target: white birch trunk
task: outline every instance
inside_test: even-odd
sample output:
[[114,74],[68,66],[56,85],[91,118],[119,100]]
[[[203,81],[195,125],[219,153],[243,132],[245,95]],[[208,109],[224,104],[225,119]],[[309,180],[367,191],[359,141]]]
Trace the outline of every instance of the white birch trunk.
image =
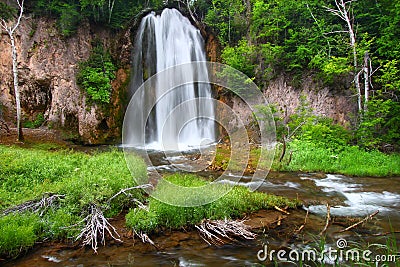
[[18,61],[17,52],[14,35],[15,31],[20,24],[23,14],[24,10],[23,6],[24,4],[24,0],[20,1],[21,0],[16,0],[20,10],[17,20],[13,26],[8,26],[8,24],[3,18],[1,21],[1,25],[3,29],[7,32],[10,38],[12,53],[12,67],[13,75],[14,91],[16,104],[17,120],[17,137],[18,141],[23,141],[23,135],[21,121],[21,105],[19,88],[18,73]]
[[364,57],[364,64],[363,68],[364,76],[364,112],[365,114],[368,110],[369,93],[370,77],[370,71],[369,64],[370,60],[368,52],[365,52]]
[[21,105],[19,87],[18,73],[18,69],[17,52],[14,37],[13,35],[10,35],[11,44],[12,52],[12,65],[13,75],[14,91],[16,104],[17,120],[17,137],[19,141],[23,141],[23,137],[21,121]]
[[342,19],[346,23],[348,30],[350,41],[350,45],[352,49],[353,57],[354,77],[354,81],[357,93],[358,101],[358,110],[360,115],[362,111],[362,98],[360,82],[360,73],[358,69],[358,63],[356,43],[356,38],[355,33],[353,28],[352,19],[349,13],[349,9],[345,6],[355,0],[350,0],[345,2],[344,0],[335,0],[335,2],[337,9],[326,8],[328,11]]

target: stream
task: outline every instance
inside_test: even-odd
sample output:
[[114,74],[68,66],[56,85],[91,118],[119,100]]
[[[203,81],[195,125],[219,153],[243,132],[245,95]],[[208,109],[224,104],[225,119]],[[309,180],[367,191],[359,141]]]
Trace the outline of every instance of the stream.
[[[71,245],[49,244],[38,245],[25,256],[6,264],[5,266],[156,266],[267,266],[272,263],[263,261],[257,258],[257,254],[267,243],[270,248],[303,249],[309,244],[304,240],[318,240],[318,233],[324,228],[327,202],[331,206],[330,213],[335,222],[326,231],[327,240],[325,246],[335,247],[339,238],[349,242],[349,246],[354,242],[362,246],[374,243],[385,243],[385,236],[373,236],[382,233],[391,232],[391,227],[399,231],[400,221],[400,177],[381,178],[361,177],[349,177],[341,175],[313,173],[283,173],[271,172],[266,180],[262,182],[259,191],[303,200],[304,205],[302,209],[291,211],[290,215],[283,216],[277,211],[260,211],[251,217],[250,222],[258,221],[258,225],[262,220],[269,221],[278,219],[280,223],[264,228],[255,229],[259,236],[254,240],[233,244],[228,244],[221,247],[209,246],[194,230],[166,231],[150,236],[157,245],[158,249],[148,244],[143,244],[138,240],[119,244],[115,242],[108,243],[105,247],[100,247],[96,256],[90,248],[75,247]],[[150,155],[154,166],[148,168],[150,175],[152,171],[169,172],[179,171],[189,160],[193,161],[190,154],[184,155],[170,155],[166,158],[155,153]],[[377,211],[380,211],[373,219],[352,231],[337,233],[342,229]],[[303,231],[295,239],[293,233],[304,221],[308,209],[309,215]],[[220,183],[232,183],[237,177],[227,174],[220,179]],[[245,176],[240,179],[239,185],[250,186],[251,176]],[[220,175],[212,171],[204,171],[198,174],[209,177]],[[279,266],[297,266],[293,263],[280,263]],[[124,229],[121,235],[130,236]],[[121,225],[119,229],[123,229],[123,218]],[[400,235],[395,238],[400,242]]]

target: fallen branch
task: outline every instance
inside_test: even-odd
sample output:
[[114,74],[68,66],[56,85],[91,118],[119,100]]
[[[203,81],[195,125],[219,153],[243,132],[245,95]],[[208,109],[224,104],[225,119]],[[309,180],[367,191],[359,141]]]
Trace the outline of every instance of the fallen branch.
[[327,204],[326,205],[327,210],[326,223],[323,229],[319,234],[319,235],[323,235],[327,230],[329,226],[331,220],[330,211],[330,206],[331,205]]
[[11,213],[21,213],[27,211],[31,211],[35,213],[39,213],[40,216],[42,216],[48,208],[52,207],[61,199],[65,198],[65,195],[55,194],[49,193],[45,193],[45,194],[41,199],[37,200],[32,200],[28,201],[16,206],[7,209],[2,212],[3,216],[7,215]]
[[304,228],[307,223],[308,215],[309,215],[309,211],[307,210],[305,217],[304,222],[297,230],[295,230],[294,234],[299,234]]
[[122,194],[126,195],[127,197],[131,197],[133,196],[129,193],[127,193],[125,192],[130,191],[136,189],[142,189],[153,188],[153,185],[149,184],[142,184],[144,185],[140,185],[128,188],[122,189],[108,200],[108,204],[109,203],[115,198]]
[[256,234],[250,231],[248,226],[243,223],[245,221],[236,221],[225,219],[223,220],[203,220],[200,225],[195,226],[198,230],[200,235],[204,241],[211,245],[221,246],[229,242],[235,242],[239,239],[243,239],[250,240],[255,238]]
[[380,210],[378,210],[373,213],[365,217],[365,218],[358,222],[338,232],[340,233],[350,230],[367,221],[371,219],[380,212],[378,211]]
[[274,206],[274,210],[275,209],[285,214],[290,215],[290,213],[284,209],[277,207],[279,206]]
[[[101,239],[100,242],[105,246],[105,236],[107,232],[113,239],[117,241],[122,242],[119,238],[120,236],[116,230],[108,221],[104,216],[102,211],[96,204],[90,204],[90,210],[89,215],[84,218],[79,224],[84,222],[87,223],[75,240],[83,239],[83,246],[87,245],[91,245],[91,246],[95,253],[97,253],[98,245],[98,235]],[[113,236],[116,235],[117,237]]]
[[[122,194],[126,195],[128,198],[132,198],[132,194],[126,192],[136,189],[142,189],[153,188],[153,185],[149,184],[143,184],[143,185],[122,189],[108,200],[108,205],[109,205],[111,201],[117,197]],[[136,203],[138,206],[140,208],[148,211],[148,207],[136,198],[133,198],[132,201]]]

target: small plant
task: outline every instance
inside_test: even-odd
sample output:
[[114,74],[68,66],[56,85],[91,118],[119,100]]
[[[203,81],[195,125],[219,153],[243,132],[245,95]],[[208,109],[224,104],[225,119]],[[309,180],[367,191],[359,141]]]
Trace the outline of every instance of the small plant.
[[37,128],[41,126],[42,126],[45,121],[44,115],[41,113],[36,116],[35,120],[31,121],[27,121],[24,123],[24,127],[27,128]]
[[111,56],[109,52],[105,50],[103,44],[98,41],[93,48],[92,52],[88,60],[85,61],[80,64],[77,76],[77,81],[79,86],[86,91],[88,98],[89,102],[93,102],[97,103],[106,104],[110,102],[111,93],[112,89],[111,83],[114,78],[115,80],[115,74],[116,68],[112,61]]

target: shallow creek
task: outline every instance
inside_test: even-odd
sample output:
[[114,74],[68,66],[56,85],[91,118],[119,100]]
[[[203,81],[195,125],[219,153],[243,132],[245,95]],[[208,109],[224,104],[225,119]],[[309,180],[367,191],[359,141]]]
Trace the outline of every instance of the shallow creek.
[[[391,227],[395,230],[400,230],[400,177],[387,178],[351,177],[330,174],[278,173],[271,172],[266,180],[262,181],[259,191],[302,200],[304,204],[303,208],[284,214],[276,210],[259,212],[249,217],[248,223],[258,234],[257,239],[234,244],[228,244],[221,247],[210,246],[200,238],[196,231],[190,230],[160,232],[150,237],[157,243],[157,248],[147,244],[143,244],[137,239],[133,242],[132,233],[123,227],[123,216],[115,221],[117,229],[124,238],[124,243],[111,242],[100,248],[97,255],[88,248],[83,248],[69,244],[39,244],[25,256],[6,264],[5,266],[219,266],[262,266],[272,264],[267,261],[260,261],[256,255],[267,244],[270,249],[303,249],[311,244],[317,245],[320,231],[324,228],[327,202],[331,206],[330,211],[333,220],[326,232],[327,239],[325,246],[337,246],[337,239],[344,239],[350,248],[352,242],[362,246],[373,243],[385,243],[385,237],[375,235],[392,231]],[[149,173],[154,171],[169,172],[179,171],[188,161],[193,161],[190,155],[171,155],[167,158],[156,154],[151,155],[153,166],[149,167]],[[339,231],[359,221],[366,216],[378,210],[379,214],[367,223],[348,231],[341,233]],[[233,183],[236,177],[226,173],[218,182],[225,183]],[[240,178],[239,185],[250,186],[253,181],[249,175]],[[205,171],[199,174],[209,177],[220,176],[217,172]],[[301,232],[295,233],[304,222],[307,210],[309,212],[307,222]],[[297,266],[292,263],[280,263],[279,266]],[[396,241],[400,241],[398,234]]]

